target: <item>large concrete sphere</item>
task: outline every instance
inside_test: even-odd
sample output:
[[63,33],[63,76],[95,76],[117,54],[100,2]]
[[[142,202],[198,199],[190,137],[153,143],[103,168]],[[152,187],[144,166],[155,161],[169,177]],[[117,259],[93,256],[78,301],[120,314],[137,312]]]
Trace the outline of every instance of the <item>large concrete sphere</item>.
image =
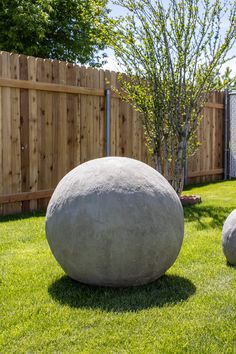
[[222,237],[222,245],[225,256],[229,263],[233,265],[236,265],[236,209],[231,212],[231,213],[227,218],[223,226]]
[[133,159],[117,157],[109,157],[90,161],[80,165],[67,174],[60,182],[55,190],[48,206],[46,218],[46,230],[47,238],[53,254],[60,265],[70,277],[83,283],[108,286],[133,286],[147,283],[155,280],[165,273],[168,268],[173,264],[177,257],[182,244],[184,227],[182,205],[176,193],[164,177],[155,170],[142,162]]

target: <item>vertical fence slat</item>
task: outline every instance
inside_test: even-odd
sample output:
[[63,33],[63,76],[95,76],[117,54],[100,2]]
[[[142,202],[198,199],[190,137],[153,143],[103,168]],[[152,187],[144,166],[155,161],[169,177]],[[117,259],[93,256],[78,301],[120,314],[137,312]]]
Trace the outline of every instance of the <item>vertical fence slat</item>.
[[[93,99],[93,146],[94,150],[93,153],[93,157],[96,158],[100,157],[99,148],[99,124],[100,104],[99,97],[96,97],[96,95]],[[99,89],[100,82],[99,81],[99,70],[95,69],[94,68],[93,75],[93,87]]]
[[[87,151],[88,145],[88,137],[87,132],[88,128],[87,121],[87,110],[86,108],[87,104],[87,100],[85,96],[86,95],[81,95],[80,102],[81,102],[80,107],[81,128],[81,163],[87,161],[88,155],[88,149]],[[85,67],[81,67],[80,74],[81,72],[80,79],[80,83],[81,87],[86,86],[86,69]]]
[[[77,95],[76,97],[75,108],[75,118],[74,116],[75,122],[75,164],[76,166],[80,164],[81,162],[81,116],[80,112],[81,108],[81,95]],[[80,86],[80,71],[78,66],[75,66],[76,84],[78,86]]]
[[[21,192],[21,159],[20,136],[20,90],[12,87],[11,92],[10,100],[11,104],[11,160],[12,182],[12,193],[17,193]],[[12,79],[19,79],[19,56],[10,54],[10,75]],[[21,202],[17,202],[19,203],[14,203],[12,212],[16,213],[21,211]]]
[[[29,175],[30,191],[38,191],[38,160],[39,154],[38,147],[39,149],[38,140],[38,127],[37,104],[37,94],[36,90],[29,90],[29,149]],[[36,59],[33,57],[28,57],[28,77],[31,82],[36,82]],[[37,200],[31,200],[30,203],[30,210],[37,210]]]
[[[6,87],[2,88],[2,109],[3,121],[2,125],[3,143],[3,189],[6,194],[12,192],[12,168],[11,164],[12,158],[12,147],[11,114],[11,89]],[[10,54],[6,52],[2,52],[2,78],[10,78],[11,75],[10,70]],[[4,205],[4,213],[9,213],[14,212],[14,208],[10,205]]]
[[[101,157],[105,156],[105,97],[99,97],[99,120],[98,127],[99,131],[98,134],[99,146],[99,150],[98,154],[100,158]],[[105,88],[105,74],[103,70],[99,70],[99,88],[103,90],[104,92]]]
[[[93,113],[94,97],[89,95],[86,95],[86,115],[87,135],[87,152],[88,154],[86,160],[90,160],[94,158],[94,135],[93,137],[94,129],[94,120]],[[86,87],[93,87],[93,70],[95,69],[89,68],[86,71]]]
[[[111,120],[110,124],[111,132],[110,138],[111,150],[111,156],[117,156],[118,154],[117,147],[118,143],[117,138],[117,127],[116,123],[117,117],[117,99],[115,98],[111,98]],[[109,76],[110,84],[110,86],[111,88],[116,86],[116,73],[112,71]]]
[[[59,104],[60,110],[59,108],[58,125],[58,178],[59,180],[67,173],[68,169],[68,164],[69,166],[68,160],[67,139],[67,105],[66,100],[67,98],[65,93],[61,93],[59,96]],[[60,61],[59,66],[59,83],[62,84],[66,84],[66,63]]]
[[[67,94],[67,123],[66,121],[68,131],[67,140],[67,150],[69,151],[68,166],[69,171],[75,167],[75,133],[76,135],[75,128],[75,103],[76,99],[75,95],[71,94]],[[73,64],[68,63],[66,69],[66,84],[69,85],[76,85],[76,79],[75,68]]]
[[[39,91],[37,91],[37,100],[38,104],[37,105],[38,127],[38,149],[39,155],[38,172],[38,186],[39,190],[40,190],[44,189],[45,177],[45,156],[46,158],[45,151],[46,148],[45,145],[46,124],[45,119],[45,92]],[[40,58],[37,59],[36,80],[38,82],[43,82],[44,73],[45,69],[44,64],[44,60]],[[38,201],[38,207],[39,209],[43,209],[44,205],[44,201],[41,199],[39,200]]]
[[[59,153],[59,116],[60,106],[59,108],[60,99],[59,94],[53,93],[52,98],[52,131],[53,137],[52,135],[53,151],[53,157],[52,164],[53,168],[52,173],[52,187],[54,188],[57,184],[59,180],[59,167],[60,161],[59,163],[60,158]],[[52,83],[57,84],[59,84],[59,61],[53,61],[52,64]]]
[[[29,94],[28,90],[24,89],[20,89],[20,129],[21,151],[21,191],[26,193],[29,189],[29,133],[29,109],[28,98]],[[21,54],[19,59],[20,67],[20,80],[28,80],[28,64],[27,57]],[[22,211],[26,211],[29,210],[29,201],[23,201],[22,206]]]
[[[44,151],[45,157],[45,174],[44,189],[48,189],[52,188],[53,172],[53,126],[52,128],[53,120],[52,122],[53,116],[53,106],[52,108],[53,101],[52,92],[46,92],[45,95],[45,138],[45,147]],[[45,66],[43,81],[50,83],[52,82],[52,61],[47,59],[44,62],[44,68]],[[45,200],[45,204],[46,206],[49,200]]]

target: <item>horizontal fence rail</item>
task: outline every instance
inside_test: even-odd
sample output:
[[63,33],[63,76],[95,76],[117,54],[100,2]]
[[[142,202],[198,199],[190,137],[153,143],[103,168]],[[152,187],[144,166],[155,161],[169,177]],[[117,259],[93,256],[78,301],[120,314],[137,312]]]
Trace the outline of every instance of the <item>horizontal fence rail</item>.
[[[1,52],[0,57],[0,213],[2,215],[31,210],[45,209],[55,187],[59,181],[66,173],[79,164],[92,159],[105,156],[107,150],[106,103],[105,90],[113,88],[119,89],[118,73],[82,67],[68,63]],[[198,130],[198,138],[201,143],[200,149],[188,160],[188,183],[197,183],[222,179],[223,175],[224,123],[224,93],[215,91],[204,108],[204,116]],[[145,145],[144,136],[140,115],[127,103],[121,100],[114,90],[110,94],[109,149],[111,156],[124,156],[131,157],[152,165],[152,160]]]
[[26,80],[4,79],[0,78],[0,87],[17,88],[31,90],[45,91],[52,92],[62,93],[73,94],[80,94],[94,96],[99,96],[103,97],[104,95],[104,90],[98,89],[94,89],[85,87],[69,86],[70,85],[57,84],[43,83],[26,81]]

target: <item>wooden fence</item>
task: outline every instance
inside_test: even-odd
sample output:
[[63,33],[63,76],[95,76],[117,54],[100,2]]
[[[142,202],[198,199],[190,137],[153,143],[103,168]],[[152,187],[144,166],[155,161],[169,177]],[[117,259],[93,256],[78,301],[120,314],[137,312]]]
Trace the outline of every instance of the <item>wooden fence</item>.
[[224,176],[224,92],[213,92],[209,100],[204,109],[203,116],[198,132],[198,139],[201,144],[196,153],[189,159],[188,168],[188,183],[193,184],[222,180]]
[[[112,86],[118,87],[117,73],[82,67],[63,62],[47,60],[2,52],[0,56],[0,215],[45,208],[53,189],[64,175],[75,166],[88,160],[105,156],[105,97],[104,90]],[[189,181],[193,183],[218,179],[222,178],[223,172],[224,114],[223,93],[214,93],[210,101],[204,110],[204,116],[199,133],[199,137],[202,144],[199,150],[189,162]],[[128,104],[120,100],[116,95],[112,93],[111,106],[111,155],[131,157],[153,164],[145,146],[142,126],[137,112]]]

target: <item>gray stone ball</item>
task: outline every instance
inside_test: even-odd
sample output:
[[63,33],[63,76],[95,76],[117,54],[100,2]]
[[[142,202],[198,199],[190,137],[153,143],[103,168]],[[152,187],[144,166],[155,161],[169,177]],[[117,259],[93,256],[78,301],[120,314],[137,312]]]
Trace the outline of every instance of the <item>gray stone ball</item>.
[[82,164],[72,170],[60,181],[53,194],[48,206],[46,217],[46,234],[52,253],[65,272],[72,278],[83,283],[95,285],[120,287],[141,285],[155,280],[165,273],[172,265],[177,257],[183,241],[184,227],[183,209],[178,196],[166,179],[154,169],[147,165],[134,159],[119,157],[109,157],[92,160]]
[[222,237],[222,243],[223,251],[225,255],[226,258],[231,265],[236,265],[236,209],[230,213],[225,222],[223,226]]

